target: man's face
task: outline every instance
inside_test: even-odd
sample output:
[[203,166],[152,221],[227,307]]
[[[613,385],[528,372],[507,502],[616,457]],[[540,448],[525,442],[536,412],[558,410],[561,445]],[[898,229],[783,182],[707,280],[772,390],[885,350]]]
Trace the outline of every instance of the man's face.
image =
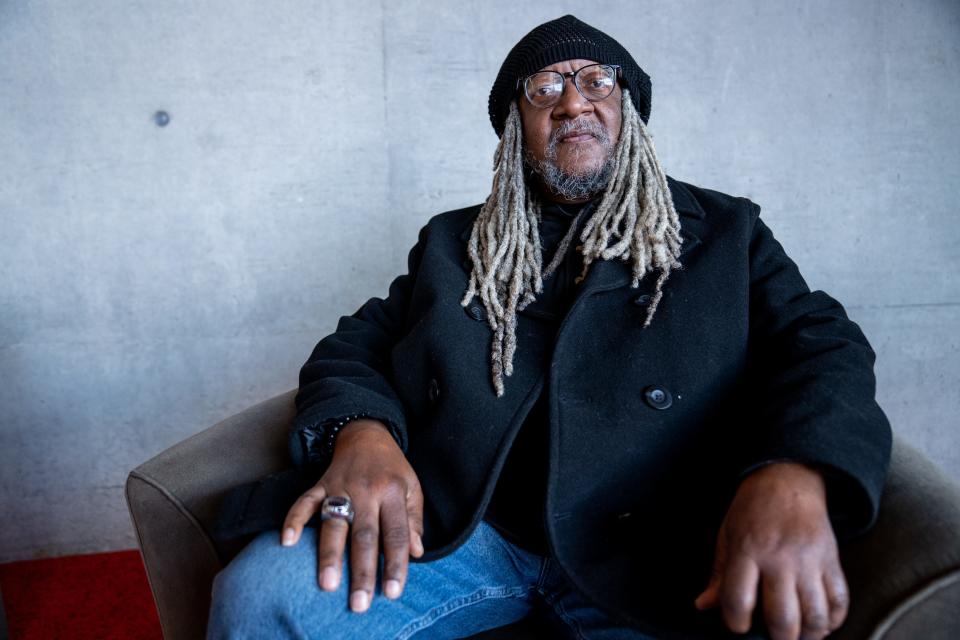
[[[560,101],[552,107],[538,108],[531,105],[522,93],[518,99],[523,126],[525,150],[530,163],[550,189],[548,196],[555,200],[575,202],[585,201],[604,185],[609,176],[614,151],[621,129],[621,89],[618,84],[608,97],[598,102],[592,102],[583,97],[574,84],[572,78],[567,78]],[[573,72],[597,61],[574,59],[553,64],[542,69],[564,73]]]

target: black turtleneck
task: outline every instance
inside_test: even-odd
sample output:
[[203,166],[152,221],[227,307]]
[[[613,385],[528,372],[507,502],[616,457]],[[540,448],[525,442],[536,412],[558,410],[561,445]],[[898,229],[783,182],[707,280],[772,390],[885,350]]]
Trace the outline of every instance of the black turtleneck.
[[[547,408],[548,380],[516,436],[506,460],[484,518],[512,543],[541,556],[550,555],[543,522],[547,470],[549,426]],[[580,244],[579,236],[588,218],[594,201],[580,204],[544,204],[541,208],[540,232],[542,251],[542,269],[545,271],[575,217],[583,210],[577,222],[577,230],[569,243],[564,258],[553,273],[543,281],[543,292],[527,307],[535,321],[542,323],[544,330],[555,336],[572,303],[575,291],[574,279],[582,272],[582,255],[574,248]]]

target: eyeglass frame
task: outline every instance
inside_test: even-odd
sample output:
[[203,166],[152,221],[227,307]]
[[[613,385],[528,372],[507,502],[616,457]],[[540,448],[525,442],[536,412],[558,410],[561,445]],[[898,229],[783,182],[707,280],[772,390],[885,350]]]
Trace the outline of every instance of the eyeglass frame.
[[[584,69],[594,66],[604,66],[612,68],[615,72],[614,80],[618,82],[622,79],[622,69],[621,65],[604,63],[592,63],[570,72],[563,72],[548,70],[540,70],[530,74],[522,78],[518,78],[516,84],[516,91],[522,90],[527,101],[532,107],[544,109],[556,106],[556,104],[542,107],[539,107],[532,102],[527,92],[526,84],[529,79],[538,74],[546,72],[555,73],[561,75],[565,86],[567,78],[571,79],[576,90],[582,97],[592,103],[602,101],[609,97],[610,94],[599,100],[593,100],[583,94],[576,81],[576,76]],[[558,104],[561,98],[558,98]],[[613,91],[611,88],[611,95]]]

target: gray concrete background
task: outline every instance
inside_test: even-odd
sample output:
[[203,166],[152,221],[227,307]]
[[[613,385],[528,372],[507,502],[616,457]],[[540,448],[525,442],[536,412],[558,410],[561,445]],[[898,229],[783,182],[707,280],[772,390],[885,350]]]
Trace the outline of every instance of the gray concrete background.
[[[957,415],[960,404],[960,225],[954,215],[960,167],[960,5],[954,1],[735,1],[390,3],[386,2],[102,2],[0,2],[0,415],[0,561],[136,546],[121,490],[128,471],[165,448],[245,407],[291,388],[312,346],[371,296],[384,296],[424,221],[439,211],[480,202],[489,189],[494,136],[485,110],[487,91],[507,50],[534,25],[570,11],[619,39],[654,79],[652,131],[664,169],[676,178],[754,199],[812,287],[824,289],[842,302],[877,350],[878,399],[897,431],[960,480]],[[152,120],[158,109],[170,113],[166,128]]]

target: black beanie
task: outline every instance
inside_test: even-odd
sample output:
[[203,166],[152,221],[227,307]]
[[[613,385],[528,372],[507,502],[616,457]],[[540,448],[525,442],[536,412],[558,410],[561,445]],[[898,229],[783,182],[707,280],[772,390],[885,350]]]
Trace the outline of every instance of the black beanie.
[[502,136],[509,111],[509,105],[516,92],[517,81],[551,64],[572,59],[589,59],[602,63],[619,65],[633,103],[645,124],[649,121],[651,98],[651,84],[649,76],[642,70],[629,53],[616,40],[569,14],[555,20],[542,24],[531,31],[513,47],[502,64],[489,96],[488,109],[491,122],[498,136]]

